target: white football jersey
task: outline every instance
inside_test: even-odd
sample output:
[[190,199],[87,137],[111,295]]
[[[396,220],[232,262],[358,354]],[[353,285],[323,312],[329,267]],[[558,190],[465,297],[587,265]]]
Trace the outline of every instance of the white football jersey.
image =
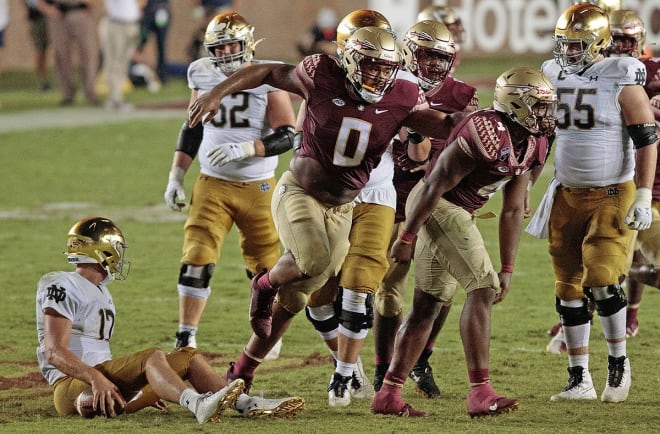
[[50,385],[66,375],[47,362],[44,349],[44,309],[51,308],[71,321],[72,325],[71,337],[69,343],[69,350],[90,366],[94,366],[112,358],[109,342],[113,332],[115,323],[115,308],[112,297],[107,287],[102,284],[96,286],[76,272],[68,272],[60,271],[46,274],[39,280],[36,297],[36,311],[38,340],[37,357],[42,373]]
[[633,179],[635,164],[635,152],[625,124],[618,101],[619,94],[625,85],[644,85],[646,72],[644,65],[636,59],[629,57],[607,58],[595,63],[578,74],[565,74],[554,60],[543,62],[542,71],[552,82],[556,88],[559,101],[557,114],[558,122],[556,131],[557,139],[554,154],[555,176],[562,185],[573,187],[590,187],[603,186],[625,182]]
[[[203,138],[198,154],[202,174],[229,181],[240,182],[253,182],[273,177],[278,161],[278,156],[264,157],[253,157],[219,166],[211,165],[206,155],[213,145],[224,143],[237,143],[259,139],[271,132],[267,119],[268,93],[279,90],[269,85],[263,85],[256,88],[235,93],[223,98],[218,112],[212,120],[204,125]],[[198,94],[202,95],[218,84],[227,79],[226,75],[214,65],[209,57],[203,57],[190,64],[188,70],[188,85],[190,89],[198,89]],[[251,63],[266,63],[257,61]]]
[[367,203],[388,206],[396,210],[396,191],[393,184],[394,168],[394,163],[392,155],[392,145],[390,145],[386,151],[381,157],[379,164],[370,172],[370,177],[368,181],[358,194],[355,200],[358,203]]

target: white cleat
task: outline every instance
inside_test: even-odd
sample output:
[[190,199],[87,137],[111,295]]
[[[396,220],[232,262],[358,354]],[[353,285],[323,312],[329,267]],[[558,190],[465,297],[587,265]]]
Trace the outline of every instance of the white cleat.
[[304,409],[305,405],[304,399],[300,397],[290,397],[278,399],[267,399],[262,396],[250,396],[242,394],[235,406],[236,410],[244,417],[253,418],[271,417],[288,418],[294,417]]
[[348,389],[348,385],[353,377],[343,377],[335,372],[328,387],[328,401],[330,407],[345,407],[351,404],[351,395]]
[[372,398],[375,392],[373,386],[365,374],[362,361],[360,357],[358,357],[356,364],[354,368],[352,378],[349,384],[349,392],[352,397],[356,399],[361,399]]
[[275,360],[279,358],[282,346],[282,338],[280,338],[271,349],[264,358],[264,360],[266,360],[270,361]]
[[627,398],[631,384],[631,371],[629,359],[625,356],[615,358],[611,356],[608,356],[608,377],[605,388],[601,396],[601,401],[614,403],[625,401]]
[[216,393],[208,393],[201,396],[198,401],[194,413],[199,424],[205,423],[212,418],[219,418],[226,409],[234,407],[244,388],[246,383],[241,379],[236,379]]
[[568,400],[593,400],[598,398],[589,371],[580,366],[576,366],[568,368],[569,376],[568,384],[562,392],[551,396],[550,401]]

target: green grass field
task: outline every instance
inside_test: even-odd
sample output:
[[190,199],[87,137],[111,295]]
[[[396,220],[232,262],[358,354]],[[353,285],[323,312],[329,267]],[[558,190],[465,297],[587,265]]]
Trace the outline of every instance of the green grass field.
[[[417,397],[409,380],[403,395],[413,406],[430,412],[428,419],[403,419],[370,415],[368,401],[355,401],[346,409],[328,408],[326,388],[333,369],[329,353],[304,316],[299,316],[285,337],[281,357],[259,367],[252,391],[267,396],[300,395],[306,399],[306,410],[293,420],[246,420],[230,411],[220,423],[198,426],[190,413],[173,403],[165,413],[151,409],[114,419],[57,418],[50,390],[39,374],[35,355],[36,339],[34,304],[36,282],[48,270],[70,269],[63,255],[66,233],[75,220],[92,214],[113,218],[123,230],[129,245],[127,255],[132,263],[129,280],[111,285],[119,317],[112,342],[116,356],[153,346],[170,350],[177,327],[177,282],[184,215],[167,210],[162,199],[175,141],[185,110],[160,116],[120,115],[81,106],[63,109],[57,108],[58,94],[39,94],[29,72],[9,71],[0,76],[0,150],[2,197],[0,208],[0,331],[0,432],[138,432],[345,433],[477,433],[577,433],[614,432],[647,433],[660,431],[660,316],[660,291],[647,288],[640,312],[640,335],[627,341],[634,382],[627,402],[607,405],[599,401],[570,403],[549,401],[549,396],[560,391],[566,383],[566,357],[545,353],[546,330],[558,320],[554,310],[553,277],[546,242],[523,234],[510,295],[492,310],[491,375],[498,392],[521,399],[518,412],[496,418],[470,419],[466,413],[467,376],[457,322],[465,296],[460,292],[430,362],[443,395],[434,401]],[[212,281],[213,292],[201,324],[198,343],[220,373],[238,356],[250,334],[247,318],[249,288],[237,246],[236,232],[231,231]],[[539,66],[540,59],[464,60],[456,75],[468,82],[490,83],[506,68],[520,65]],[[185,104],[190,95],[183,81],[174,81],[157,95],[137,89],[127,97],[141,107]],[[597,318],[592,329],[591,371],[599,394],[606,380],[606,348]],[[496,219],[479,220],[480,227],[497,264]],[[533,205],[538,203],[553,170],[548,166],[533,192]],[[373,373],[373,341],[370,335],[362,355],[369,375]],[[479,88],[482,107],[491,103],[492,87]],[[499,211],[499,194],[483,211]],[[191,192],[195,169],[186,176],[187,193]],[[96,123],[74,126],[88,117],[98,118]]]

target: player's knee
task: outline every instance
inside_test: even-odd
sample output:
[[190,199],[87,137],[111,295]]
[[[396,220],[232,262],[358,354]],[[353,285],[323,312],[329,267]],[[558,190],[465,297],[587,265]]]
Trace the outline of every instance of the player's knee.
[[612,284],[614,285],[602,286],[585,287],[584,292],[594,303],[599,316],[606,317],[614,314],[618,312],[622,309],[626,308],[627,304],[627,299],[623,290],[618,284]]
[[214,270],[215,264],[209,264],[198,266],[182,264],[180,271],[178,285],[178,291],[180,295],[190,297],[207,299],[210,295],[211,290],[209,284]]
[[577,300],[576,305],[579,301],[579,306],[572,306],[563,305],[560,299],[556,298],[556,310],[559,314],[563,325],[568,326],[577,326],[589,323],[592,319],[592,315],[588,307],[588,304],[586,299]]
[[375,308],[379,315],[383,317],[393,317],[397,316],[402,312],[404,303],[403,295],[399,292],[386,290],[381,286],[375,294]]
[[373,306],[374,294],[359,293],[346,288],[339,288],[336,302],[339,314],[339,322],[342,333],[352,338],[359,339],[363,339],[367,336],[368,329],[372,327],[373,323]]
[[280,290],[278,294],[278,304],[291,314],[295,315],[299,313],[304,310],[307,305],[308,299],[308,295],[303,291],[295,289],[295,290],[288,289],[286,290]]
[[300,271],[306,275],[306,276],[313,277],[321,275],[328,268],[330,264],[331,258],[330,254],[326,252],[325,254],[316,255],[316,257],[307,259],[308,258],[300,258],[297,264],[296,264]]
[[307,318],[312,324],[315,329],[324,340],[329,340],[335,338],[337,335],[339,321],[335,311],[335,307],[334,304],[327,304],[322,306],[314,307],[307,306],[305,310]]

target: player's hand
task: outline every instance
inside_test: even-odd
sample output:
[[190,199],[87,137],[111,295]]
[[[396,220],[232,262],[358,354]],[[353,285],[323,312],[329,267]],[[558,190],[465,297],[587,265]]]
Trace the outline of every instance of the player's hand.
[[188,112],[188,119],[190,128],[196,127],[197,123],[202,122],[205,124],[215,117],[219,109],[220,99],[212,96],[211,92],[197,96],[199,97],[190,105]]
[[419,171],[425,171],[428,167],[428,160],[422,161],[415,161],[410,158],[407,154],[404,154],[399,156],[396,160],[396,164],[401,170],[413,173]]
[[174,211],[181,211],[185,206],[185,194],[183,182],[185,171],[179,167],[174,167],[169,174],[169,178],[164,197],[167,206]]
[[624,220],[630,229],[637,230],[646,230],[651,226],[652,220],[652,213],[651,209],[652,199],[652,191],[648,188],[637,188],[636,197]]
[[393,243],[391,250],[390,255],[395,263],[401,263],[405,264],[410,263],[412,256],[414,245],[413,243],[405,243],[398,239]]
[[233,143],[224,143],[214,146],[206,155],[210,160],[210,164],[220,166],[233,161],[242,160],[254,156],[256,151],[254,141],[247,141],[249,142]]
[[101,413],[107,417],[113,417],[117,416],[117,409],[121,409],[122,412],[125,407],[126,403],[117,386],[99,372],[99,374],[91,383],[94,400],[94,410],[100,410]]
[[503,301],[509,291],[512,273],[504,272],[499,272],[498,275],[500,282],[500,286],[499,290],[496,294],[494,299],[493,304],[497,304]]

